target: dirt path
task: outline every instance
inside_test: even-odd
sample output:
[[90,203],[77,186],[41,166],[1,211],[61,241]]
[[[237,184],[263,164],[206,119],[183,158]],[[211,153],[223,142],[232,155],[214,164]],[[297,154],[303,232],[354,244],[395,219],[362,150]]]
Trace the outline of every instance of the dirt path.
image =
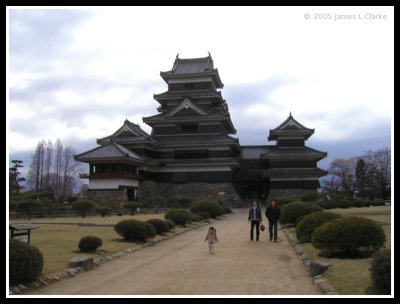
[[264,231],[259,242],[249,241],[249,229],[246,210],[236,210],[235,214],[227,216],[222,220],[216,220],[212,225],[216,227],[220,243],[216,245],[216,253],[209,254],[207,245],[204,240],[208,226],[190,231],[171,239],[146,248],[97,267],[90,271],[81,273],[73,278],[65,279],[36,290],[32,290],[24,294],[47,295],[200,295],[303,295],[320,294],[318,288],[312,284],[311,278],[307,272],[282,231],[278,232],[279,243],[269,242]]

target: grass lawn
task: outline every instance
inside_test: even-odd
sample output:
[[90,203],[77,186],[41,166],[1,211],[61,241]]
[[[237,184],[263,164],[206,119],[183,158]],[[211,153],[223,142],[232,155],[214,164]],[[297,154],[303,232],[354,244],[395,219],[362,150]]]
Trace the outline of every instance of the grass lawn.
[[[133,242],[126,242],[114,231],[113,227],[96,227],[72,225],[42,224],[37,224],[38,229],[32,231],[30,244],[37,247],[43,253],[44,259],[44,266],[42,274],[45,275],[61,271],[68,268],[68,261],[72,258],[78,256],[89,256],[95,258],[110,255],[127,248],[132,248],[140,246]],[[67,223],[84,223],[107,224],[115,224],[122,220],[130,219],[145,220],[152,218],[157,218],[164,219],[164,214],[144,214],[142,215],[133,215],[104,217],[70,218],[42,218],[29,220],[11,220],[10,223],[54,223],[58,222]],[[78,244],[81,238],[88,235],[102,238],[103,245],[94,253],[83,253],[79,251]],[[175,233],[186,229],[179,226],[174,229]],[[186,226],[194,226],[199,224],[194,223]],[[157,235],[154,239],[161,237]]]
[[356,216],[360,216],[372,219],[373,220],[386,223],[390,225],[391,221],[391,206],[378,206],[374,207],[370,207],[354,208],[345,209],[339,208],[326,210],[326,211],[331,212],[337,213],[343,215]]
[[[332,265],[323,275],[334,288],[339,295],[361,295],[365,294],[365,290],[370,284],[370,274],[369,269],[372,258],[354,259],[324,258],[319,256],[319,252],[313,247],[311,243],[303,243],[301,245],[308,257],[312,260],[321,260],[331,264]],[[342,209],[331,209],[326,211],[344,215],[361,216],[388,224],[382,226],[386,236],[386,242],[384,246],[387,248],[391,248],[391,206],[381,206],[377,207],[373,207]],[[288,228],[290,234],[295,238],[295,228]]]

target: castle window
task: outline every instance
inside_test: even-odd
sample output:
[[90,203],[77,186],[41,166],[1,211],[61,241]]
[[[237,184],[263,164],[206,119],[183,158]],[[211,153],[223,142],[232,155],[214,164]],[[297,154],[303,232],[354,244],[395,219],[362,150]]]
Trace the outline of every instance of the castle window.
[[187,83],[183,86],[185,86],[185,89],[195,89],[195,84],[193,83]]
[[175,159],[207,159],[208,157],[208,151],[176,151],[175,154]]
[[187,133],[193,133],[198,132],[199,128],[198,124],[183,124],[185,125],[181,125],[181,131]]

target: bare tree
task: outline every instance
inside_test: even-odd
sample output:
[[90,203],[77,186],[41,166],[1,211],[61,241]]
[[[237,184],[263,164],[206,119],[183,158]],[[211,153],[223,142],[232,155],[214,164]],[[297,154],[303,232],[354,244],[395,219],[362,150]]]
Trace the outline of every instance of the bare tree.
[[44,188],[48,191],[50,191],[52,186],[51,175],[51,171],[53,156],[53,145],[51,141],[52,140],[48,140],[46,148],[45,167],[45,177]]
[[64,198],[71,195],[72,190],[73,186],[73,178],[74,174],[79,167],[80,166],[79,162],[78,162],[74,160],[74,156],[78,152],[71,147],[66,147],[64,150],[62,162],[62,182],[63,186],[62,197]]
[[81,164],[73,159],[76,152],[72,147],[68,147],[64,148],[59,138],[57,140],[54,146],[49,139],[47,143],[43,140],[39,142],[35,151],[29,172],[29,179],[28,181],[31,188],[36,191],[48,191],[52,192],[55,199],[59,201],[64,199],[67,197],[72,195],[75,181],[74,178],[75,173],[80,169]]
[[328,174],[324,179],[322,185],[323,188],[330,194],[335,194],[340,192],[341,186],[341,180],[337,175],[333,174]]
[[367,195],[371,200],[378,197],[384,199],[388,199],[390,195],[391,177],[391,150],[388,148],[383,148],[373,151],[367,151],[365,155],[348,159],[336,159],[331,162],[328,176],[324,178],[323,183],[325,190],[331,193],[341,193],[352,196],[355,190],[358,190],[359,195],[364,199]]
[[43,139],[40,144],[41,146],[39,157],[40,161],[40,188],[39,186],[40,191],[43,191],[44,175],[44,161],[45,157],[46,143]]
[[374,178],[375,178],[376,184],[378,188],[379,196],[383,199],[387,199],[389,196],[389,188],[391,184],[391,150],[388,148],[382,148],[375,151],[368,151],[365,157],[373,170],[371,170]]
[[336,178],[335,182],[339,184],[338,185],[337,190],[345,193],[350,196],[352,196],[354,191],[355,179],[355,165],[357,161],[357,158],[352,158],[350,159],[336,159],[331,162],[329,170],[328,169],[329,174],[334,175]]
[[41,186],[42,184],[41,180],[43,176],[41,173],[43,174],[43,167],[42,156],[44,152],[44,144],[43,146],[44,141],[42,140],[43,141],[39,141],[34,154],[33,153],[31,165],[28,174],[28,184],[33,190],[37,191],[41,190]]
[[56,199],[58,199],[61,195],[62,189],[61,174],[62,166],[63,146],[59,138],[58,138],[55,144],[55,148],[54,151],[55,155],[54,168],[54,176],[53,189],[53,193]]

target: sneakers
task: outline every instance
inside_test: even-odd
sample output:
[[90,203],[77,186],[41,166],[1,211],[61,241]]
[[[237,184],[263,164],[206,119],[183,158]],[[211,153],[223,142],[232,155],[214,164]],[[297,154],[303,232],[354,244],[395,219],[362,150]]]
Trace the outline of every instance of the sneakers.
[[274,239],[274,242],[277,242],[277,239]]

